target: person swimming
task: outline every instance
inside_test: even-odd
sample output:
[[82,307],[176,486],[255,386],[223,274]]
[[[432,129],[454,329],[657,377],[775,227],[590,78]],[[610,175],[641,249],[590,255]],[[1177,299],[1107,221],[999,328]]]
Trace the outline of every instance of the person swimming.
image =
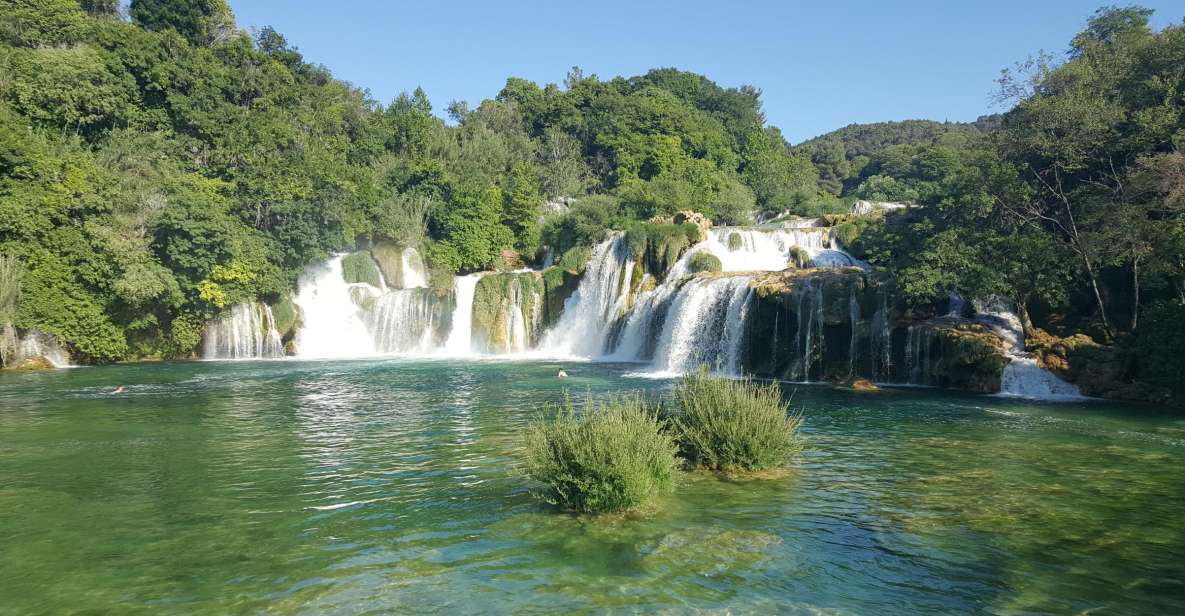
[[119,394],[124,393],[126,392],[126,388],[122,385],[118,387],[109,393],[114,394]]
[[564,369],[560,368],[557,375],[557,378],[568,378],[568,375]]

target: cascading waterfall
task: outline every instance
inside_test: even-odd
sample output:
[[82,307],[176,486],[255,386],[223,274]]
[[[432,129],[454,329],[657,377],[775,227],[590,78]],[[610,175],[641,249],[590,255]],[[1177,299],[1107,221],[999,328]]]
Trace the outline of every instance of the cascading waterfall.
[[455,302],[455,307],[452,317],[452,328],[442,351],[445,355],[457,357],[469,356],[474,353],[472,341],[472,322],[473,302],[478,282],[484,274],[478,273],[455,278],[454,282]]
[[753,294],[750,277],[739,276],[723,278],[696,278],[682,285],[674,299],[664,326],[654,364],[660,374],[682,374],[703,364],[723,374],[737,374],[739,370],[739,354],[747,311]]
[[207,359],[229,359],[274,358],[282,357],[284,353],[281,337],[275,326],[275,322],[271,308],[265,304],[254,302],[237,304],[218,319],[208,324],[206,328],[203,343],[203,357]]
[[1083,397],[1077,387],[1059,378],[1051,372],[1040,367],[1034,357],[1025,351],[1024,328],[1018,316],[999,301],[975,301],[976,320],[988,326],[1008,344],[1008,354],[1011,361],[1004,369],[1001,379],[1000,395],[1045,399],[1070,399]]
[[374,299],[367,318],[367,325],[373,337],[376,351],[380,353],[404,353],[425,354],[434,348],[434,334],[438,325],[435,303],[431,293],[419,287],[387,292]]
[[42,357],[56,368],[65,368],[72,367],[68,356],[56,337],[34,330],[29,330],[19,337],[20,343],[18,355],[25,358],[31,358]]
[[310,267],[300,276],[295,302],[301,311],[303,325],[297,334],[295,341],[298,358],[351,358],[373,356],[377,353],[375,341],[367,327],[362,310],[355,300],[356,295],[378,296],[381,292],[370,285],[345,283],[342,273],[342,255],[336,255],[324,263]]
[[[763,271],[779,271],[785,269],[796,248],[805,251],[817,267],[868,266],[839,248],[831,228],[811,227],[776,228],[771,229],[763,228],[717,227],[709,230],[707,239],[689,250],[685,257],[689,257],[698,252],[708,252],[720,260],[723,272]],[[670,276],[677,277],[688,274],[690,258],[683,258],[673,267]]]
[[401,259],[402,288],[407,289],[424,288],[428,287],[428,278],[426,268],[422,258],[416,249],[411,247],[402,249]]
[[557,324],[546,334],[541,350],[546,354],[559,357],[568,356],[592,358],[600,357],[607,353],[607,338],[614,321],[625,315],[625,305],[632,280],[633,266],[623,235],[618,233],[594,248],[583,277],[577,289],[565,302],[563,311]]

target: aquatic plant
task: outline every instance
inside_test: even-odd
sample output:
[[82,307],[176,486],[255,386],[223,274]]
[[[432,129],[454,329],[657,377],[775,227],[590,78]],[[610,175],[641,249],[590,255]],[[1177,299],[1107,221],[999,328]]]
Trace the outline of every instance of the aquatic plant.
[[635,509],[648,503],[657,495],[671,491],[677,466],[676,446],[670,435],[664,431],[656,412],[638,395],[629,395],[602,403],[587,401],[579,415],[570,399],[556,408],[554,418],[535,422],[528,429],[526,437],[525,470],[528,476],[548,486],[542,498],[562,508],[584,513],[602,513]]
[[803,443],[799,431],[802,421],[800,416],[791,414],[776,384],[759,384],[747,379],[735,380],[710,375],[702,365],[698,370],[686,375],[675,388],[674,406],[670,413],[671,428],[683,456],[691,467],[723,471],[760,471],[783,465],[794,455],[801,451]]
[[738,233],[732,231],[728,236],[727,243],[728,241],[728,250],[733,251],[740,250],[744,245],[742,236]]
[[378,266],[368,253],[358,252],[344,256],[341,261],[342,273],[344,281],[351,284],[358,283],[365,283],[377,287],[382,287],[382,279]]

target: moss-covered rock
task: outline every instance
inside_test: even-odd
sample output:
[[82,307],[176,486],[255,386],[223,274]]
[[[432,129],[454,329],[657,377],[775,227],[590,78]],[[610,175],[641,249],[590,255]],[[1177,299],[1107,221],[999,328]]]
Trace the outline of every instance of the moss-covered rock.
[[[566,301],[578,288],[581,276],[559,267],[552,267],[542,272],[510,272],[491,274],[482,277],[475,289],[473,316],[473,334],[476,346],[488,352],[505,352],[526,349],[537,344],[541,335],[559,320]],[[521,323],[524,339],[516,341],[515,322]]]
[[1039,365],[1076,386],[1083,395],[1109,399],[1159,403],[1175,403],[1172,390],[1132,379],[1131,363],[1121,350],[1113,346],[1100,344],[1085,334],[1077,334],[1066,337],[1058,337],[1038,328],[1032,328],[1026,338],[1027,349],[1035,355]]
[[727,244],[729,251],[735,251],[739,250],[745,245],[742,237],[738,232],[732,232],[728,235]]
[[382,288],[382,276],[377,264],[368,252],[357,252],[344,256],[341,262],[343,279],[349,284],[366,283],[378,288]]
[[[404,288],[402,283],[403,277],[403,246],[387,240],[383,240],[374,244],[370,250],[371,255],[383,278],[394,288]],[[343,261],[343,271],[346,266]]]
[[690,257],[689,268],[692,273],[710,272],[721,272],[722,268],[721,261],[716,256],[707,252],[697,252]]
[[284,294],[275,304],[271,305],[275,328],[280,333],[282,340],[290,340],[293,336],[298,325],[299,317],[299,309],[295,304],[292,297],[288,294]]

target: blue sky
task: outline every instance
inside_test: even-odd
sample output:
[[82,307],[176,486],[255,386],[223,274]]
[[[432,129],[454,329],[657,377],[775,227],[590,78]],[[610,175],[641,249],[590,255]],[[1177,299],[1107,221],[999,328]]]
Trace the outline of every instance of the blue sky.
[[[391,1],[229,0],[241,28],[273,26],[311,61],[327,65],[335,75],[369,90],[378,101],[388,102],[401,91],[423,86],[440,115],[452,99],[477,103],[498,93],[508,76],[524,77],[540,83],[561,82],[573,64],[602,77],[642,74],[650,68],[671,66],[700,73],[725,86],[754,85],[762,90],[766,117],[794,143],[851,123],[918,118],[965,121],[996,110],[988,99],[1000,70],[1042,49],[1061,54],[1095,9],[1108,0],[1078,1],[1069,0],[909,2],[730,2],[726,1],[636,2],[399,2]],[[1155,26],[1180,23],[1185,14],[1181,0],[1139,2],[1156,10]]]

